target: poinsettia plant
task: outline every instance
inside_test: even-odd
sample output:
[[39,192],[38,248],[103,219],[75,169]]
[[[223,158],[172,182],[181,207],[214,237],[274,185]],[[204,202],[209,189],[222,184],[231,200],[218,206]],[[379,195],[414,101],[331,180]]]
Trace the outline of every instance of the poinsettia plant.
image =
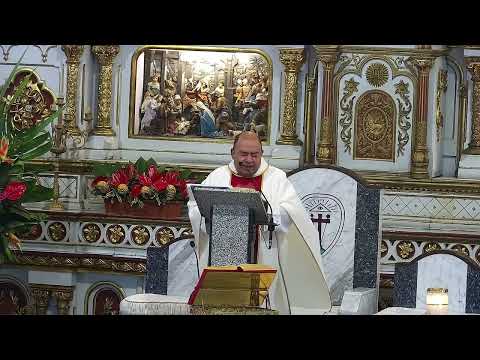
[[160,206],[170,201],[184,201],[187,197],[187,193],[186,184],[190,181],[191,171],[187,169],[169,168],[159,166],[153,159],[145,160],[140,157],[135,164],[130,162],[126,165],[116,164],[105,164],[94,166],[94,173],[97,177],[92,181],[92,191],[95,195],[99,195],[104,199],[113,203],[115,201],[128,203],[133,207],[143,207],[145,201],[154,201]]
[[[10,247],[20,248],[19,234],[30,230],[32,226],[45,219],[45,215],[31,213],[21,204],[50,200],[53,196],[53,190],[42,186],[38,182],[38,177],[34,172],[25,172],[25,162],[43,155],[51,149],[52,145],[51,133],[45,128],[58,116],[58,110],[53,112],[47,117],[41,119],[31,127],[21,130],[16,129],[12,122],[14,112],[18,115],[23,116],[17,110],[27,97],[28,86],[31,85],[30,75],[25,76],[18,85],[14,84],[13,79],[16,74],[23,55],[14,68],[6,81],[2,86],[0,92],[0,264],[6,260],[16,261]],[[27,113],[29,108],[25,106],[24,109]]]

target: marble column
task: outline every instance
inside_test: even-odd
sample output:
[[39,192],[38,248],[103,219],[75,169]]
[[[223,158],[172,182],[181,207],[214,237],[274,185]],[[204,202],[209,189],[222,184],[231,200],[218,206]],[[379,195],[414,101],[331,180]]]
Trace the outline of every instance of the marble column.
[[67,133],[74,135],[80,135],[80,131],[77,124],[77,102],[79,70],[80,60],[84,50],[84,45],[62,45],[62,49],[66,55],[67,59],[67,80],[66,103],[64,114],[65,129]]
[[301,143],[296,132],[297,101],[298,93],[298,73],[301,66],[305,59],[303,48],[282,48],[280,51],[280,60],[284,66],[285,70],[284,76],[285,84],[283,103],[282,133],[280,138],[277,142],[277,144],[299,145]]
[[430,71],[432,67],[434,59],[433,57],[425,56],[419,56],[411,58],[412,63],[417,67],[418,71],[417,99],[416,106],[417,110],[413,128],[414,137],[411,161],[411,169],[410,173],[412,178],[429,178],[428,169],[429,161],[427,145],[427,131],[428,109],[428,96]]
[[97,111],[98,117],[95,127],[92,131],[92,135],[107,136],[115,136],[115,132],[112,128],[111,121],[112,97],[112,78],[113,60],[119,52],[120,48],[118,45],[107,45],[105,46],[93,46],[92,51],[100,64],[100,69],[98,91],[98,107]]
[[316,156],[318,164],[333,164],[335,160],[334,129],[334,121],[333,116],[334,112],[333,79],[335,66],[338,58],[338,46],[314,46],[318,60],[322,63],[323,69],[322,101],[320,117],[320,138]]

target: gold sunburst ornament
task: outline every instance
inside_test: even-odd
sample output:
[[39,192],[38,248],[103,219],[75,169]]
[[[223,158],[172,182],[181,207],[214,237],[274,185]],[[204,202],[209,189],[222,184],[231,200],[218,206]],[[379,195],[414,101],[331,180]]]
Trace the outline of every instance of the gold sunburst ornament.
[[375,87],[380,87],[385,84],[388,80],[388,72],[387,68],[384,64],[378,63],[374,63],[367,68],[366,75],[367,80],[369,84]]

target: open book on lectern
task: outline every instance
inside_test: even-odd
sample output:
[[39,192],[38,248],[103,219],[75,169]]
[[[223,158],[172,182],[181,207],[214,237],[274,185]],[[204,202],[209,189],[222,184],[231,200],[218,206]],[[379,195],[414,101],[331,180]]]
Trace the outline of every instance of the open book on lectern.
[[198,184],[190,184],[186,187],[190,198],[195,200],[199,209],[200,213],[205,219],[210,220],[212,212],[211,211],[213,206],[242,206],[246,207],[253,212],[255,223],[261,225],[269,223],[265,207],[260,192],[252,189],[238,188],[215,186],[209,186]]

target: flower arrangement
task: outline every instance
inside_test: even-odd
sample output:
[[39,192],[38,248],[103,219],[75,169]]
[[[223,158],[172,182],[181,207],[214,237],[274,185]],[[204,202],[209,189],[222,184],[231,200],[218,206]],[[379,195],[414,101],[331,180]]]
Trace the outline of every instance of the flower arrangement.
[[19,64],[17,63],[0,91],[0,242],[0,264],[7,260],[12,262],[16,259],[11,251],[11,247],[20,248],[20,234],[30,231],[33,225],[45,219],[45,214],[34,214],[28,211],[22,204],[50,200],[53,196],[53,190],[39,185],[37,176],[32,172],[25,172],[25,162],[43,155],[49,151],[53,145],[50,132],[44,129],[58,116],[58,110],[32,124],[32,126],[20,130],[14,126],[14,119],[18,120],[29,116],[28,105],[31,100],[32,83],[29,75],[24,76],[18,83],[17,71]]
[[152,201],[161,206],[171,201],[184,201],[187,197],[186,185],[191,174],[191,171],[186,169],[168,169],[160,166],[152,159],[145,161],[142,157],[134,164],[130,162],[126,165],[98,165],[94,167],[94,172],[97,176],[92,183],[92,192],[96,195],[100,195],[105,201],[127,203],[132,207],[143,207],[145,201]]

